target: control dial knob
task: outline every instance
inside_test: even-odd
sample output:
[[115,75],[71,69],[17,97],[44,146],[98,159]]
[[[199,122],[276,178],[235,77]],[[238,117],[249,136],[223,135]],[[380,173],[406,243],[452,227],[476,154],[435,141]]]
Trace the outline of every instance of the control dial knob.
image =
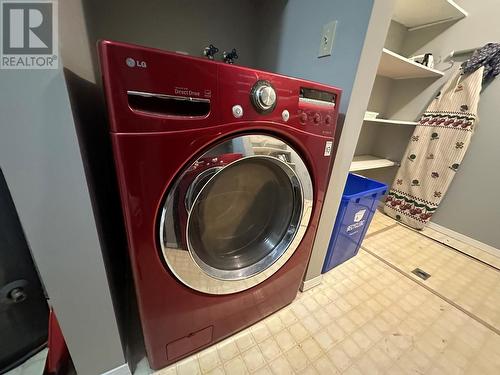
[[252,89],[250,94],[252,103],[256,110],[260,113],[264,114],[272,112],[276,105],[277,100],[277,96],[275,91],[270,82],[261,80],[255,83]]

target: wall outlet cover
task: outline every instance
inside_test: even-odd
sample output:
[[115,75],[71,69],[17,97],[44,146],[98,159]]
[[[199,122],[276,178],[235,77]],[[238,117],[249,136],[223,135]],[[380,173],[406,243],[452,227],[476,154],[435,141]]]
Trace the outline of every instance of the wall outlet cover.
[[336,20],[328,23],[323,26],[318,57],[323,57],[332,55],[332,51],[335,34],[337,24]]

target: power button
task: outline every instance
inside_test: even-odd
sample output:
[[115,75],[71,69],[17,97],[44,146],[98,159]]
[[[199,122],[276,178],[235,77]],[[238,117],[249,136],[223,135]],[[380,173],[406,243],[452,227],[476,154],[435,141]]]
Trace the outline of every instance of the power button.
[[287,122],[288,121],[290,116],[289,111],[285,109],[285,110],[282,111],[282,117],[283,121]]
[[234,105],[232,108],[232,113],[235,118],[241,118],[243,115],[243,107],[242,109],[241,105]]

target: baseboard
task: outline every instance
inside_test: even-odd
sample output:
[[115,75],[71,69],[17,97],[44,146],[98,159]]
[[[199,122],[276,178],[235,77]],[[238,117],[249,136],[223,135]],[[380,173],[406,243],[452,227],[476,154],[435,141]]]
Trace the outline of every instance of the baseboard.
[[129,367],[127,363],[122,364],[122,365],[110,370],[106,372],[101,374],[102,375],[132,375]]
[[[494,256],[500,258],[500,250],[492,246],[479,241],[463,234],[455,231],[448,228],[435,223],[431,221],[432,222],[428,222],[427,227],[428,227],[444,234],[452,238],[465,243],[466,244],[473,246]],[[380,200],[378,209],[383,213],[383,209],[384,203]],[[394,220],[396,224],[399,221]],[[413,228],[409,227],[409,228],[414,230]]]
[[428,227],[444,234],[459,241],[463,242],[467,244],[475,247],[488,253],[489,254],[500,258],[500,250],[492,246],[479,241],[460,233],[440,225],[433,222],[429,222]]
[[309,280],[303,280],[301,284],[300,289],[302,292],[306,291],[316,286],[321,284],[323,275],[319,275],[319,276],[313,278]]

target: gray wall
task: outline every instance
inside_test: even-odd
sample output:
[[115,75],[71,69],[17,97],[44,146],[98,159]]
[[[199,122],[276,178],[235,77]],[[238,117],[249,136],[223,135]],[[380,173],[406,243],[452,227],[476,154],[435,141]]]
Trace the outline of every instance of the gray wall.
[[[354,2],[332,1],[324,4],[336,4],[345,11],[344,15],[349,15],[356,17],[363,13],[360,9],[369,8],[368,12],[369,22],[362,27],[366,28],[365,38],[361,42],[361,49],[355,63],[351,61],[351,68],[354,63],[357,68],[352,71],[352,83],[348,83],[345,88],[350,101],[343,102],[347,109],[345,115],[345,120],[337,150],[337,154],[330,179],[328,190],[324,202],[324,206],[311,257],[305,277],[303,288],[308,288],[317,283],[321,276],[321,271],[345,183],[362,125],[362,121],[369,99],[370,92],[375,79],[377,66],[374,62],[380,58],[384,41],[389,25],[394,4],[394,0],[374,0],[373,3],[368,3]],[[343,50],[337,49],[338,57],[343,55]],[[340,66],[348,67],[350,63],[346,62]],[[343,46],[349,49],[349,42]],[[339,14],[332,8],[333,14]],[[347,12],[346,7],[353,11]],[[336,74],[342,74],[338,69]],[[351,29],[350,33],[357,33]],[[353,17],[352,22],[357,22]],[[344,20],[339,26],[343,26]]]
[[74,125],[62,71],[33,70],[0,70],[0,80],[2,88],[0,92],[0,165],[3,170],[29,244],[63,331],[78,373],[84,375],[95,375],[124,364],[124,359],[101,253]]
[[[344,93],[340,109],[342,113],[346,112],[355,77],[369,19],[373,4],[373,0],[357,0],[353,1],[329,0],[304,1],[300,0],[290,0],[286,2],[280,1],[262,1],[260,9],[261,15],[260,19],[264,22],[262,28],[265,32],[259,39],[265,49],[258,61],[261,68],[284,74],[303,78],[337,86],[343,89]],[[332,55],[328,57],[317,58],[323,25],[334,20],[338,20]]]
[[222,59],[222,51],[237,48],[239,56],[236,64],[248,66],[255,66],[257,61],[256,50],[258,40],[255,36],[258,23],[256,18],[258,2],[253,0],[150,0],[146,1],[100,0],[85,0],[84,7],[90,44],[95,63],[95,42],[100,39],[108,39],[126,42],[173,51],[183,51],[195,56],[202,56],[203,48],[212,43],[220,49],[216,59]]
[[[110,39],[175,51],[183,51],[199,57],[204,47],[211,43],[220,48],[219,59],[222,55],[222,50],[236,47],[240,56],[236,64],[254,67],[279,73],[318,81],[340,87],[345,91],[341,109],[345,114],[372,6],[373,0],[359,0],[348,2],[337,0],[318,0],[311,2],[296,0],[236,0],[232,1],[218,0],[152,0],[145,3],[133,1],[111,0],[104,2],[97,0],[86,0],[84,5],[89,43],[92,47],[98,39]],[[317,59],[323,23],[339,19],[334,43],[333,56]],[[95,48],[91,48],[94,64],[96,68]]]
[[381,76],[377,76],[370,95],[370,100],[368,105],[367,110],[377,112],[379,113],[378,117],[383,118],[387,118],[388,96],[391,91],[392,87],[394,81],[390,78]]
[[[433,218],[434,222],[445,227],[473,238],[500,250],[500,236],[498,229],[500,222],[500,201],[496,198],[500,184],[498,142],[500,134],[498,102],[500,104],[500,78],[498,78],[482,91],[479,107],[479,123],[464,160],[446,196]],[[430,51],[438,58],[445,58],[451,51],[481,46],[488,42],[500,42],[500,29],[497,25],[500,12],[500,3],[496,0],[457,0],[458,4],[464,7],[469,13],[468,17],[453,24],[441,25],[408,33],[402,51],[406,55],[417,54]],[[452,71],[458,67],[460,63],[456,63],[453,69],[449,70],[446,78],[431,84],[420,81],[420,86],[413,89],[406,87],[394,87],[392,99],[393,107],[389,111],[391,116],[405,118],[415,118],[422,112]],[[438,70],[446,68],[451,64],[444,62],[437,66]],[[415,95],[419,90],[423,90],[419,95]]]
[[404,45],[408,30],[405,26],[395,21],[391,21],[391,22],[386,38],[385,42],[384,47],[394,52],[401,54]]

